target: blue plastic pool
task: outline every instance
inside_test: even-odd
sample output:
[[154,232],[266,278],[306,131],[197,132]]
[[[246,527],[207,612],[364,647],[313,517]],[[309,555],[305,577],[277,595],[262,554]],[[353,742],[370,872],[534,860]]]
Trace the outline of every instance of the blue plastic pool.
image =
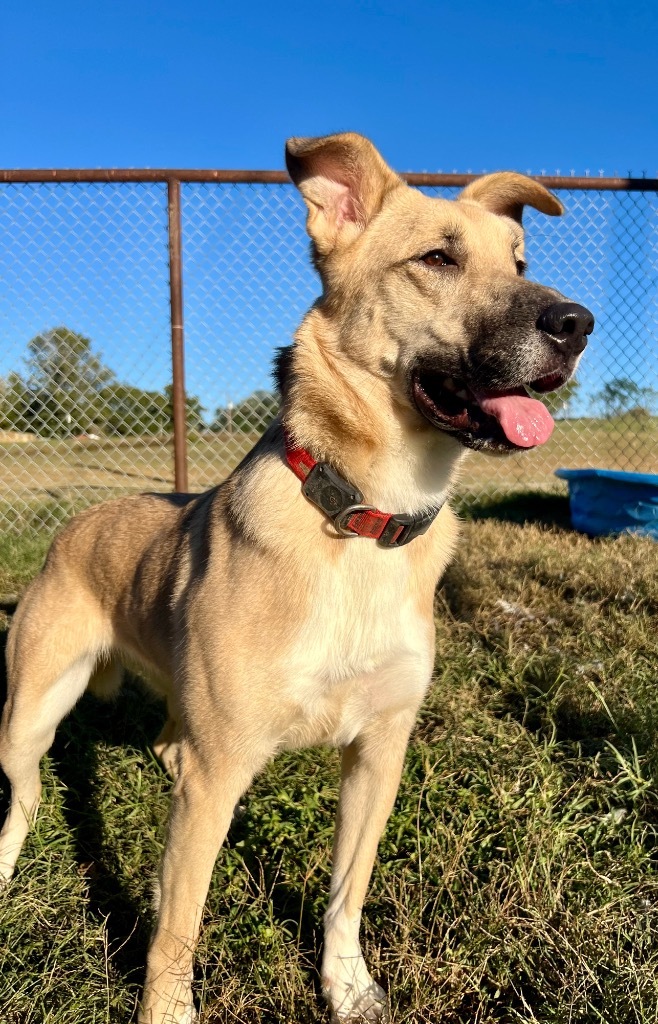
[[555,475],[568,481],[572,524],[578,530],[592,536],[624,532],[633,532],[658,540],[658,475],[595,469],[558,469]]

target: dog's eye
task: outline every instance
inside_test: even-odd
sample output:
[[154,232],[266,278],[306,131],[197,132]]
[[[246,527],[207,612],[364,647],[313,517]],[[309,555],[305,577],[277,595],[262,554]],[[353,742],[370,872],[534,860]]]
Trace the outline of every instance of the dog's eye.
[[516,259],[516,265],[517,275],[523,277],[527,269],[527,263],[521,259]]
[[433,268],[439,268],[451,266],[457,266],[456,261],[449,256],[444,251],[437,249],[429,251],[419,259],[426,265]]

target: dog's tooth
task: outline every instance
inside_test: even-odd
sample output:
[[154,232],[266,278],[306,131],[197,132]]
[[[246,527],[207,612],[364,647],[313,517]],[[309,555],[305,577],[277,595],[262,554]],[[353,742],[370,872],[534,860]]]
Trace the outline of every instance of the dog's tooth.
[[457,389],[456,388],[455,383],[452,377],[445,377],[443,384],[444,389],[453,392]]
[[462,389],[456,392],[456,396],[463,400],[467,400],[468,398],[468,392],[464,389]]

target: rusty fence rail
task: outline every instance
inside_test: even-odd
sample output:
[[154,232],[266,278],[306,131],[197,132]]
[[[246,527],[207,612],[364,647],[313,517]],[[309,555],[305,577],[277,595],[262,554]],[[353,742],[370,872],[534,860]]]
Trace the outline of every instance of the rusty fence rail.
[[[0,170],[0,263],[0,316],[6,340],[0,354],[0,524],[19,529],[55,525],[78,507],[129,490],[200,489],[222,478],[251,445],[276,408],[268,378],[272,349],[285,342],[318,288],[308,264],[302,204],[284,171],[110,170]],[[557,428],[549,446],[522,459],[492,460],[473,455],[461,481],[465,493],[501,494],[517,487],[556,488],[555,467],[592,465],[653,472],[657,471],[658,322],[658,179],[537,176],[562,197],[568,213],[561,223],[531,212],[527,219],[531,275],[592,306],[599,322],[577,388],[557,399]],[[452,197],[474,174],[406,174],[405,180],[431,194]]]

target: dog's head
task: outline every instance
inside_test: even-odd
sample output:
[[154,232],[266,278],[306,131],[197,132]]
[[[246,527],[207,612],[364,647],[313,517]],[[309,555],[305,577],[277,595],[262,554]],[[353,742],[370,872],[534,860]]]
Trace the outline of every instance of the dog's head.
[[555,196],[534,180],[517,173],[494,173],[475,180],[454,201],[432,198],[406,185],[387,165],[368,139],[350,132],[327,137],[290,139],[286,148],[287,169],[306,202],[313,257],[323,283],[321,306],[337,327],[341,351],[389,383],[395,400],[471,448],[500,452],[539,445],[549,437],[553,422],[543,404],[527,395],[526,388],[545,393],[561,386],[572,376],[595,322],[591,313],[554,290],[524,279],[522,208],[528,204],[548,215],[559,215],[563,208]]

